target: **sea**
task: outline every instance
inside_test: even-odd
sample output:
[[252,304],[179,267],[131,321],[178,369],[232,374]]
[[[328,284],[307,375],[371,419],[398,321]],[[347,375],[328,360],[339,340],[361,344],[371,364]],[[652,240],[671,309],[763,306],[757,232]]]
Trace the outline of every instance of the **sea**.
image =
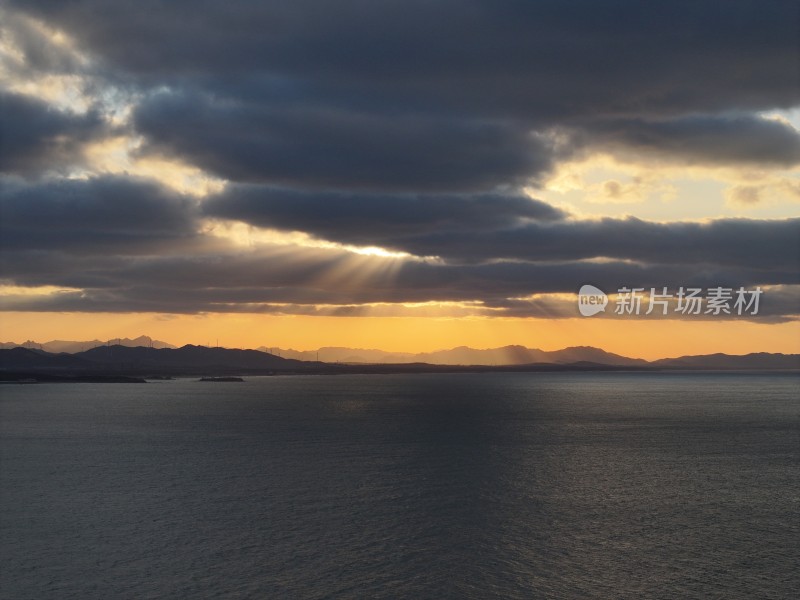
[[215,598],[360,598],[458,599],[513,598],[800,599],[800,376],[728,373],[463,373],[252,377],[240,383],[201,382],[193,378],[135,384],[41,384],[0,386],[0,596],[5,600]]

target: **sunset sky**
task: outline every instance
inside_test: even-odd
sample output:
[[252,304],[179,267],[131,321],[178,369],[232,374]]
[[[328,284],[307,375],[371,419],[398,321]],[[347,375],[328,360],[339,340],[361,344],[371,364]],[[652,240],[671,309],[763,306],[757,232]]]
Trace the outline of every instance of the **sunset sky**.
[[[0,341],[114,338],[147,335],[178,345],[217,343],[230,347],[276,346],[309,349],[331,345],[411,351],[518,344],[550,350],[581,344],[646,358],[717,352],[800,352],[800,9],[796,1],[440,1],[201,1],[6,0],[0,11]],[[615,314],[616,292],[622,288],[762,289],[758,314],[681,314],[671,303],[667,315]],[[586,283],[613,295],[605,313],[580,317],[576,293]]]

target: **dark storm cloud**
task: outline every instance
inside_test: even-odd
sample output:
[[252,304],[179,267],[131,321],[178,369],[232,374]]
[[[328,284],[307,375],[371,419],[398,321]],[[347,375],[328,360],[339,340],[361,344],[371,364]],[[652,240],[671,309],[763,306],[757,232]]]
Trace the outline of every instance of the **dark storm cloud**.
[[[343,314],[357,314],[359,302],[481,301],[510,315],[547,315],[556,305],[513,299],[539,293],[573,293],[585,282],[611,291],[620,287],[797,285],[800,221],[726,220],[705,223],[650,223],[636,219],[572,220],[555,208],[522,196],[518,190],[576,153],[606,149],[635,156],[662,156],[697,165],[790,167],[800,160],[796,130],[755,115],[799,103],[796,1],[669,2],[613,1],[358,1],[224,2],[193,0],[123,2],[26,0],[9,4],[69,34],[93,59],[85,64],[59,57],[39,28],[11,24],[25,59],[12,73],[80,73],[86,90],[117,94],[133,102],[129,135],[143,135],[142,155],[181,159],[231,181],[226,191],[201,203],[140,180],[111,178],[23,184],[9,179],[1,187],[0,277],[19,285],[51,285],[82,289],[45,298],[17,297],[3,305],[22,310],[199,312],[260,310],[314,315],[321,304],[338,305]],[[2,110],[2,171],[30,176],[70,166],[101,127],[100,118],[49,111],[44,104],[8,94]],[[236,220],[264,227],[303,231],[322,239],[440,257],[438,263],[357,256],[336,249],[266,248],[236,250],[203,231],[205,217]],[[778,310],[797,312],[785,300]],[[114,98],[101,99],[116,111]]]
[[[19,9],[65,29],[98,58],[98,68],[144,90],[170,89],[171,93],[150,94],[136,111],[136,125],[150,140],[149,151],[176,154],[225,178],[285,185],[392,190],[485,190],[537,180],[559,159],[587,144],[596,149],[605,135],[610,145],[670,153],[685,151],[690,159],[711,164],[751,162],[785,166],[798,163],[796,133],[746,116],[737,121],[719,116],[790,107],[800,100],[796,78],[798,68],[797,3],[788,0],[715,2],[681,1],[653,4],[636,1],[389,1],[199,2],[146,0],[109,6],[99,0],[69,2],[37,0],[14,3]],[[572,141],[559,149],[545,135],[554,128],[572,132]]]
[[303,109],[247,104],[179,94],[160,94],[137,110],[135,126],[150,139],[149,151],[170,155],[176,154],[205,169],[231,180],[280,183],[316,187],[417,190],[422,189],[486,189],[505,184],[521,185],[528,178],[550,167],[550,151],[545,140],[503,123],[403,115],[374,115],[336,109]]
[[434,296],[440,288],[446,296],[434,298],[440,300],[480,300],[486,302],[504,301],[509,298],[545,293],[575,293],[582,284],[589,283],[610,291],[626,286],[645,288],[667,286],[671,288],[688,285],[704,288],[722,286],[757,285],[788,285],[800,283],[797,272],[787,269],[765,271],[755,268],[743,268],[715,265],[699,265],[641,264],[617,261],[593,262],[583,261],[544,263],[505,262],[477,265],[431,265],[424,263],[409,263],[396,276],[395,285]]
[[714,110],[735,104],[741,108],[786,106],[797,99],[796,83],[791,76],[797,64],[797,4],[790,0],[732,0],[725,3],[681,0],[655,5],[634,0],[599,1],[505,1],[349,0],[333,3],[317,0],[295,0],[290,2],[154,0],[109,5],[103,1],[22,0],[12,3],[20,9],[63,27],[113,66],[135,76],[153,79],[201,79],[206,76],[277,74],[303,82],[318,82],[382,100],[400,90],[425,94],[440,104],[477,111],[511,110],[528,115],[615,112]]
[[556,261],[610,258],[648,263],[689,264],[703,263],[766,269],[800,269],[800,219],[772,220],[720,219],[704,223],[681,222],[657,223],[637,219],[565,220],[563,214],[546,204],[523,197],[494,195],[460,196],[449,195],[387,196],[305,193],[241,185],[205,202],[204,213],[210,216],[239,220],[257,226],[308,232],[320,238],[340,243],[381,247],[420,256],[437,256],[452,262],[481,262],[501,259],[527,261]]
[[202,208],[207,216],[237,220],[261,227],[309,232],[319,238],[356,245],[374,245],[394,239],[442,231],[458,231],[465,232],[503,229],[530,220],[553,221],[566,217],[563,212],[545,203],[520,195],[484,194],[465,195],[449,194],[388,194],[320,192],[301,192],[296,190],[255,186],[231,186],[222,194],[205,201]]
[[749,164],[787,168],[800,163],[800,134],[791,126],[779,121],[745,115],[732,116],[702,116],[663,121],[649,121],[637,120],[602,122],[587,128],[587,132],[576,137],[583,139],[587,146],[616,148],[631,153],[668,157],[686,164],[713,165],[734,165]]
[[[85,290],[80,294],[57,297],[83,305],[85,310],[230,311],[252,309],[251,303],[352,304],[368,302],[480,301],[501,305],[510,298],[539,293],[571,292],[587,281],[608,290],[620,287],[776,285],[798,283],[800,219],[780,221],[720,220],[707,223],[651,223],[638,220],[567,221],[558,211],[528,198],[511,196],[399,195],[346,195],[304,194],[255,186],[236,186],[199,208],[195,200],[138,179],[110,177],[100,179],[41,182],[31,186],[8,180],[0,187],[1,231],[0,276],[23,286],[55,285]],[[246,218],[259,225],[307,231],[329,240],[394,248],[446,259],[435,263],[362,256],[339,250],[266,246],[257,251],[238,249],[203,231],[202,215]],[[233,209],[235,214],[221,214],[217,209]],[[586,261],[600,256],[614,260]]]
[[680,264],[714,264],[765,269],[800,269],[800,219],[770,220],[720,219],[704,223],[681,222],[655,223],[631,217],[624,219],[606,218],[594,221],[587,220],[547,224],[530,223],[511,229],[488,231],[476,231],[467,235],[454,232],[434,233],[396,240],[388,238],[377,244],[423,256],[438,256],[452,260],[479,261],[493,259],[509,259],[539,261],[554,260],[577,260],[593,258],[613,258],[651,263]]
[[[223,294],[203,290],[187,299],[176,293],[165,297],[161,288],[137,288],[132,290],[92,290],[88,293],[65,291],[46,297],[14,296],[7,295],[0,300],[0,308],[6,310],[108,312],[129,311],[183,313],[193,314],[210,312],[279,314],[284,315],[317,315],[355,317],[362,316],[394,316],[398,314],[391,305],[286,303],[279,298],[285,295],[302,296],[296,289],[274,294],[264,290],[227,290]],[[676,313],[672,304],[666,315],[661,314],[659,307],[647,316],[647,298],[643,299],[639,315],[617,314],[613,300],[605,312],[594,319],[643,319],[650,321],[669,319],[685,319],[690,321],[751,320],[764,324],[794,321],[800,319],[800,286],[780,286],[762,291],[758,312],[754,316],[749,309],[739,316],[734,308],[732,313],[706,314],[703,309],[700,314],[685,316]],[[524,318],[575,318],[579,315],[574,297],[541,296],[528,300],[515,299],[484,303],[472,303],[447,309],[452,313],[464,315]],[[753,288],[745,288],[749,293]],[[410,311],[401,314],[414,314]]]
[[0,173],[9,174],[32,175],[51,170],[62,170],[71,165],[79,164],[82,160],[81,154],[83,145],[99,136],[103,130],[103,122],[99,115],[93,112],[83,115],[70,114],[53,109],[43,102],[26,96],[0,91]]
[[0,245],[4,252],[16,250],[57,250],[70,253],[87,253],[110,252],[142,254],[152,254],[180,247],[197,240],[197,224],[194,201],[148,181],[121,177],[108,177],[83,180],[50,180],[27,184],[11,180],[0,180]]
[[92,256],[66,255],[57,251],[31,251],[5,252],[0,257],[3,276],[23,286],[51,285],[83,289],[79,292],[46,299],[27,297],[14,299],[16,309],[45,310],[42,305],[54,310],[58,302],[64,301],[59,310],[79,310],[182,312],[222,311],[227,312],[259,310],[258,304],[269,303],[346,305],[378,302],[477,301],[511,310],[508,299],[544,293],[573,293],[585,282],[609,291],[624,287],[695,286],[705,288],[720,286],[790,285],[799,283],[796,270],[769,270],[711,265],[645,265],[620,261],[532,263],[507,262],[478,265],[455,265],[360,256],[341,251],[308,248],[289,253],[280,248],[235,253],[160,257],[106,256],[99,260]]

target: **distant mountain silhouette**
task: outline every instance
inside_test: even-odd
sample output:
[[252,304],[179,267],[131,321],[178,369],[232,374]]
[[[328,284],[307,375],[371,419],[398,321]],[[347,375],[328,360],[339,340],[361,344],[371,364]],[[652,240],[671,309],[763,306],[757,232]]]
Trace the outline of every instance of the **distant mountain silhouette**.
[[376,349],[357,349],[346,347],[321,347],[317,350],[300,351],[286,348],[260,346],[258,350],[286,358],[307,361],[316,361],[318,355],[321,362],[359,363],[390,363],[394,364],[414,362],[412,359],[417,355],[409,353],[390,352]]
[[[370,373],[387,372],[489,370],[515,371],[520,370],[616,370],[625,369],[650,370],[800,370],[800,355],[756,353],[741,356],[721,354],[686,356],[649,362],[622,356],[591,347],[576,347],[550,352],[516,346],[484,350],[461,347],[445,351],[401,356],[406,359],[392,364],[335,364],[338,357],[374,357],[373,351],[363,351],[344,348],[328,348],[319,350],[321,362],[305,361],[282,357],[258,350],[227,349],[188,345],[175,349],[112,345],[97,347],[73,354],[48,352],[26,348],[0,349],[0,370],[7,372],[62,372],[104,374],[214,374],[221,375],[284,372]],[[382,358],[395,357],[390,353],[383,353]],[[486,363],[495,359],[495,365]],[[409,356],[418,360],[408,360]]]
[[598,364],[628,366],[643,365],[649,364],[645,360],[636,358],[631,358],[608,352],[598,348],[587,346],[575,346],[556,351],[548,352],[548,356],[553,359],[553,362],[564,364],[579,362],[590,362]]
[[8,371],[42,370],[46,371],[65,370],[96,373],[100,372],[173,373],[226,373],[234,371],[260,372],[300,370],[314,364],[276,357],[259,351],[204,347],[188,345],[178,349],[160,349],[145,347],[128,347],[120,345],[96,347],[86,351],[73,354],[63,353],[55,354],[28,348],[0,349],[0,369]]
[[780,369],[800,369],[800,355],[796,354],[766,353],[753,353],[745,355],[731,355],[716,353],[716,354],[688,356],[657,360],[650,363],[651,366],[675,369],[719,369],[723,370],[754,369],[763,369],[767,370]]
[[83,369],[91,367],[91,363],[71,354],[53,354],[38,350],[19,347],[9,349],[0,349],[0,368],[8,370],[13,369],[17,370],[36,369]]
[[228,368],[261,369],[283,368],[300,365],[300,361],[282,358],[255,350],[231,349],[190,345],[175,349],[160,349],[145,347],[128,347],[116,345],[112,346],[100,346],[84,352],[76,353],[74,356],[96,364],[121,364],[139,367],[157,367]]
[[119,345],[131,347],[175,348],[177,346],[158,340],[154,340],[148,336],[140,336],[134,339],[126,338],[115,338],[106,342],[98,340],[84,341],[76,341],[54,340],[43,343],[34,342],[29,340],[19,344],[11,342],[0,342],[0,349],[8,349],[18,347],[22,347],[32,349],[38,349],[53,353],[66,352],[72,354],[88,350],[95,347],[110,345]]
[[585,346],[567,348],[550,352],[517,345],[509,345],[504,347],[489,349],[478,349],[462,346],[446,350],[423,353],[395,353],[372,349],[357,349],[342,347],[324,347],[314,351],[301,351],[261,347],[263,351],[272,351],[281,356],[301,360],[315,360],[318,354],[320,361],[327,362],[378,364],[398,364],[421,363],[444,365],[522,365],[536,363],[566,364],[577,362],[590,362],[602,365],[634,366],[647,364],[645,360],[630,358],[607,352],[601,349]]

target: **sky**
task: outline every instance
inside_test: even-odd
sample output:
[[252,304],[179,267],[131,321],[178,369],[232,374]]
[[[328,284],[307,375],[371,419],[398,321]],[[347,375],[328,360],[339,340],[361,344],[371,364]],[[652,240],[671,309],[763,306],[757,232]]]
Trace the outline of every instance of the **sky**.
[[[549,350],[583,344],[642,358],[718,352],[800,352],[800,8],[795,1],[567,1],[202,1],[0,0],[0,338],[4,341],[133,337],[144,334],[172,343],[308,349],[332,345],[410,351],[517,344]],[[576,293],[587,283],[609,294],[606,311],[582,317]],[[697,315],[680,311],[679,290],[698,289],[706,303]],[[642,289],[642,312],[625,312],[623,289]],[[710,310],[709,295],[730,289],[729,313]],[[760,305],[736,311],[737,290]],[[669,298],[666,306],[645,314],[659,292]]]

